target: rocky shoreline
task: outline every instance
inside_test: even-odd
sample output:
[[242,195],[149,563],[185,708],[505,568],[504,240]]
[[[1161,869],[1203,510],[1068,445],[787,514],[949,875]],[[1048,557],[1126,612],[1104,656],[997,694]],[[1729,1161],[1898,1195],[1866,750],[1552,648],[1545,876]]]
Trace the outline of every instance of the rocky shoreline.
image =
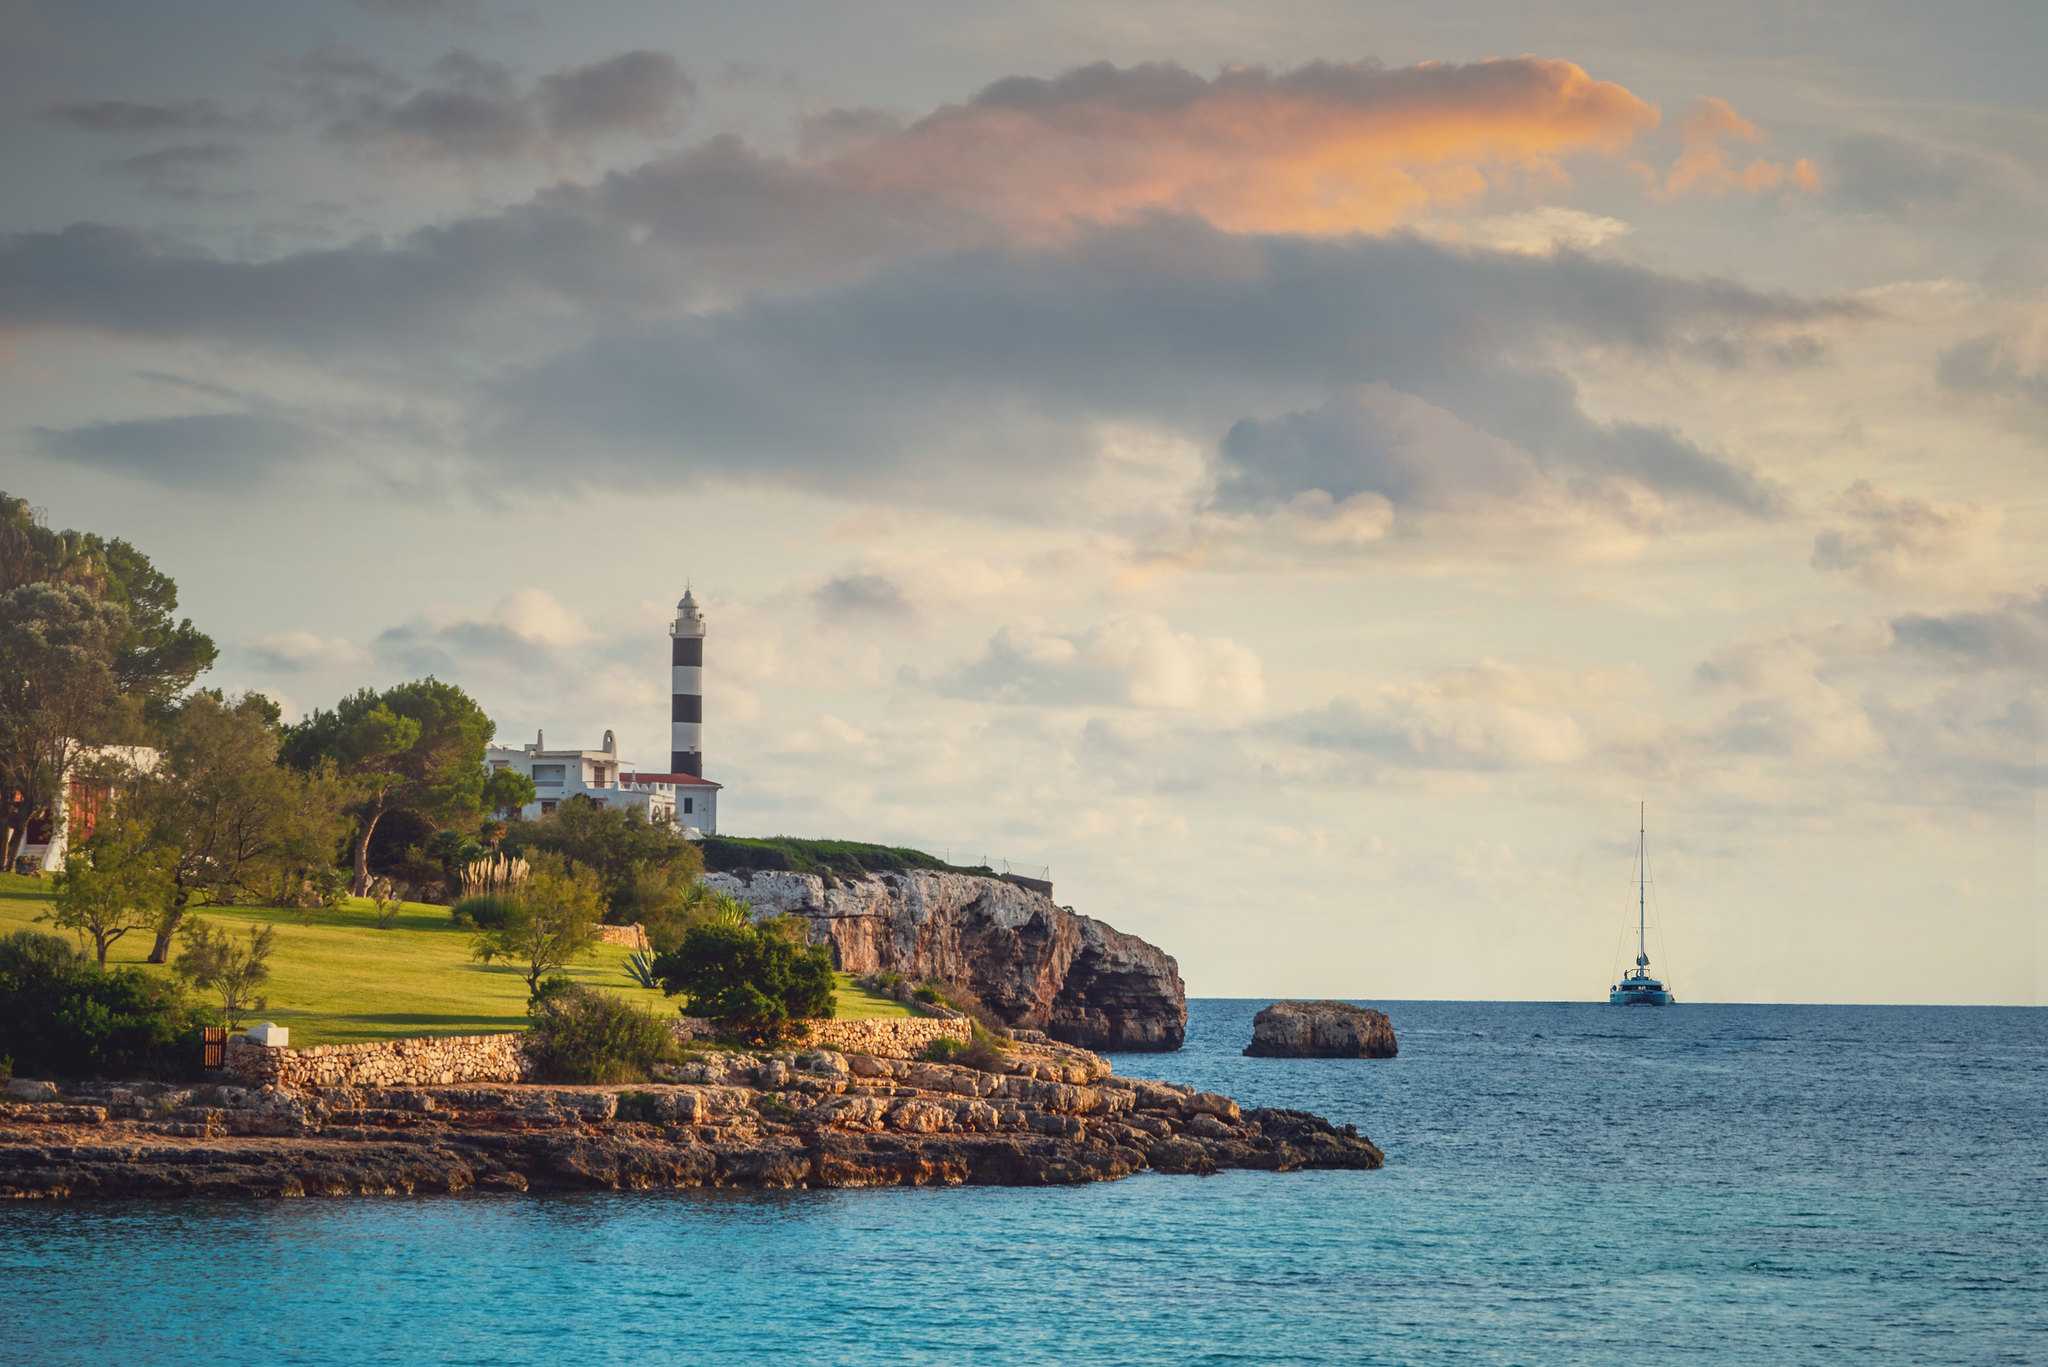
[[999,1071],[817,1051],[761,1055],[701,1050],[658,1083],[594,1086],[519,1084],[337,1088],[85,1084],[0,1106],[0,1196],[19,1198],[264,1197],[478,1191],[611,1190],[674,1187],[834,1188],[904,1185],[1065,1185],[1121,1178],[1143,1170],[1201,1175],[1227,1169],[1378,1169],[1384,1157],[1368,1138],[1301,1111],[1241,1108],[1228,1097],[1171,1084],[1114,1077],[1107,1060],[1076,1047],[1026,1044],[1003,1060]]

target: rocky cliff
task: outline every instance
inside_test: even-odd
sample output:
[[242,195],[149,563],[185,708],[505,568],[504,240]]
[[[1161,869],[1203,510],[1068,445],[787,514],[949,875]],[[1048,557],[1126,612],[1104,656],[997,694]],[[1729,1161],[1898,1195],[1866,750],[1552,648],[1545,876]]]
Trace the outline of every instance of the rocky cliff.
[[1174,1050],[1182,1045],[1187,1017],[1185,989],[1173,958],[1149,943],[1055,904],[1047,894],[996,878],[922,870],[829,880],[816,874],[758,871],[708,874],[704,882],[734,894],[761,912],[807,918],[813,943],[829,945],[839,968],[851,972],[893,971],[918,979],[935,978],[966,987],[1013,1026],[1039,1029],[1059,1040],[1096,1050]]

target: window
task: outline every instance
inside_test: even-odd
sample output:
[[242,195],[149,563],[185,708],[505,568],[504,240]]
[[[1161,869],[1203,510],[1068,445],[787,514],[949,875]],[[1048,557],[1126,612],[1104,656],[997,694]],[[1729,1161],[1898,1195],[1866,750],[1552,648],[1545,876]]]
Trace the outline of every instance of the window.
[[535,764],[532,770],[532,778],[537,786],[562,786],[565,779],[565,766],[561,764]]
[[557,806],[557,802],[553,800],[543,800],[540,804],[542,816],[554,812]]
[[694,814],[694,798],[683,798],[683,809],[686,814]]
[[491,761],[491,768],[494,773],[506,770],[509,766],[509,761]]

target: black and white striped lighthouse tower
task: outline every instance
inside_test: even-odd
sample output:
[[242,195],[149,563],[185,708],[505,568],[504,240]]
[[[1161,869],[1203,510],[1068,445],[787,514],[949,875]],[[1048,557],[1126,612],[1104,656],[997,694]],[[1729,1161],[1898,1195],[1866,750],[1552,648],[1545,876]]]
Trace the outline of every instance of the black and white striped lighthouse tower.
[[672,627],[672,747],[670,772],[703,777],[701,740],[703,643],[706,631],[704,618],[687,586]]

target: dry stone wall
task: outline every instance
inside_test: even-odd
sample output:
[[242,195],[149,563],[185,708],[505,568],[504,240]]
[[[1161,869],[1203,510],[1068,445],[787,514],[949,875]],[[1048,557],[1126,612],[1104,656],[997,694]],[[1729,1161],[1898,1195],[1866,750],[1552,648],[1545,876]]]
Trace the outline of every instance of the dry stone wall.
[[407,1039],[299,1049],[269,1047],[252,1043],[239,1034],[228,1040],[226,1069],[256,1083],[273,1083],[291,1089],[456,1084],[470,1082],[512,1082],[522,1080],[530,1073],[520,1034]]
[[597,939],[602,943],[621,946],[652,954],[652,944],[641,923],[634,923],[627,926],[601,925],[596,928]]
[[[265,1047],[239,1035],[229,1038],[226,1069],[256,1084],[273,1083],[286,1089],[436,1085],[521,1081],[531,1076],[531,1064],[522,1050],[523,1034],[407,1039],[298,1049]],[[971,1022],[965,1019],[893,1018],[864,1020],[809,1022],[808,1033],[789,1042],[794,1045],[892,1059],[916,1059],[937,1039],[971,1042]],[[709,1021],[681,1017],[668,1023],[678,1042],[709,1039],[716,1034]]]

